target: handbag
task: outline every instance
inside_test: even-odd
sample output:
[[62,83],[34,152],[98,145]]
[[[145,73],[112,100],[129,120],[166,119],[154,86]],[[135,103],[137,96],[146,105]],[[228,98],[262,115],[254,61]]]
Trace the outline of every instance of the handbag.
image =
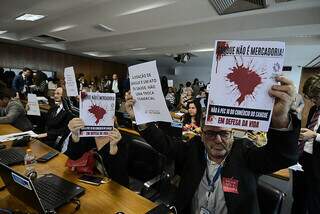
[[68,159],[66,163],[66,165],[69,169],[69,170],[82,174],[88,174],[92,175],[94,172],[95,165],[96,161],[95,156],[96,152],[94,150],[90,150],[90,151],[84,153],[80,159],[74,160]]

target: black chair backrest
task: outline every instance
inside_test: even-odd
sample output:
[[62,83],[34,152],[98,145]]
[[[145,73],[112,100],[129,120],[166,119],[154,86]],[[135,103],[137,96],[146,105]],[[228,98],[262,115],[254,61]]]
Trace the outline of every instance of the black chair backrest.
[[271,185],[259,179],[258,182],[258,187],[257,192],[258,196],[258,200],[261,214],[280,214],[282,206],[282,203],[284,199],[285,195],[283,192]]

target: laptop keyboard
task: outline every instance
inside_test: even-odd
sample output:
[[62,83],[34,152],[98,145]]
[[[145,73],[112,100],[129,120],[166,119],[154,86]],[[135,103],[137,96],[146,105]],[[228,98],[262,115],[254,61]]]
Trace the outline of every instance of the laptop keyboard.
[[21,149],[11,148],[12,149],[8,149],[0,150],[0,162],[4,164],[9,166],[12,165],[25,162],[24,161],[25,151]]
[[56,185],[49,182],[47,181],[49,180],[43,180],[45,181],[39,180],[41,181],[35,181],[34,184],[35,188],[40,199],[43,205],[46,209],[56,208],[58,205],[63,204],[63,203],[65,200],[65,193],[59,190],[59,186],[58,188]]

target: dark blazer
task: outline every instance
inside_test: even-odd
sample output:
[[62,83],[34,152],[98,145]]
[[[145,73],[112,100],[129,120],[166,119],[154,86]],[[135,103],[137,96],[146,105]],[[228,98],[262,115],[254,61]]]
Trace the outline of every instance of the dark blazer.
[[[298,159],[298,150],[297,145],[300,128],[300,121],[293,117],[292,122],[294,128],[290,131],[281,131],[270,129],[268,133],[268,141],[267,145],[260,148],[249,146],[251,143],[244,139],[236,139],[222,169],[221,178],[233,178],[239,180],[238,187],[239,194],[224,192],[227,209],[229,214],[236,214],[240,213],[253,214],[260,214],[257,196],[257,180],[259,175],[264,174],[268,174],[295,164]],[[176,165],[182,166],[181,180],[177,192],[175,201],[173,205],[177,207],[178,213],[186,214],[190,212],[191,203],[195,193],[198,188],[206,167],[205,148],[200,137],[196,137],[187,143],[181,143],[172,141],[169,136],[165,135],[162,131],[154,126],[149,126],[142,134],[143,136],[150,145],[160,152],[175,160]]]
[[17,92],[21,93],[23,89],[25,84],[25,80],[24,80],[22,75],[16,75],[13,80],[12,85],[13,90],[16,92]]
[[[69,132],[68,128],[68,124],[72,117],[68,112],[63,109],[56,115],[56,112],[59,106],[55,106],[51,108],[50,108],[47,114],[47,118],[45,126],[45,132],[47,133],[47,137],[44,140],[48,145],[56,149],[60,150],[62,148],[57,148],[61,145],[55,145],[55,142],[58,136],[62,136],[60,137],[66,136]],[[63,142],[63,140],[60,141]]]
[[[122,185],[127,186],[129,185],[129,178],[127,168],[128,153],[126,145],[126,141],[123,137],[122,139],[118,144],[118,153],[115,155],[110,155],[109,153],[110,145],[108,144],[101,148],[98,154],[102,157],[104,166],[107,172],[111,179],[117,182]],[[74,160],[78,159],[86,152],[92,149],[96,148],[95,139],[91,137],[80,138],[80,140],[77,144],[72,141],[72,137],[69,137],[69,144],[66,152],[65,153],[69,158]]]
[[[314,176],[314,180],[315,180],[314,184],[316,185],[315,188],[317,188],[318,192],[320,192],[320,142],[314,142],[313,145],[312,163],[312,164]],[[312,106],[309,112],[307,122],[307,126],[308,126],[311,120],[311,119],[317,108],[317,106],[315,105],[313,106]],[[317,129],[317,133],[320,133],[320,127]]]

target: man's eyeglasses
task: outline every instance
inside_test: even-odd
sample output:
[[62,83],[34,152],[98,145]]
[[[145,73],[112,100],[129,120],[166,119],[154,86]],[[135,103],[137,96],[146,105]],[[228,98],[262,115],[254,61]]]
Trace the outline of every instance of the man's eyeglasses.
[[213,139],[217,138],[218,134],[219,135],[221,139],[226,140],[230,139],[232,135],[232,131],[217,131],[219,132],[213,131],[203,131],[204,136],[209,139]]

